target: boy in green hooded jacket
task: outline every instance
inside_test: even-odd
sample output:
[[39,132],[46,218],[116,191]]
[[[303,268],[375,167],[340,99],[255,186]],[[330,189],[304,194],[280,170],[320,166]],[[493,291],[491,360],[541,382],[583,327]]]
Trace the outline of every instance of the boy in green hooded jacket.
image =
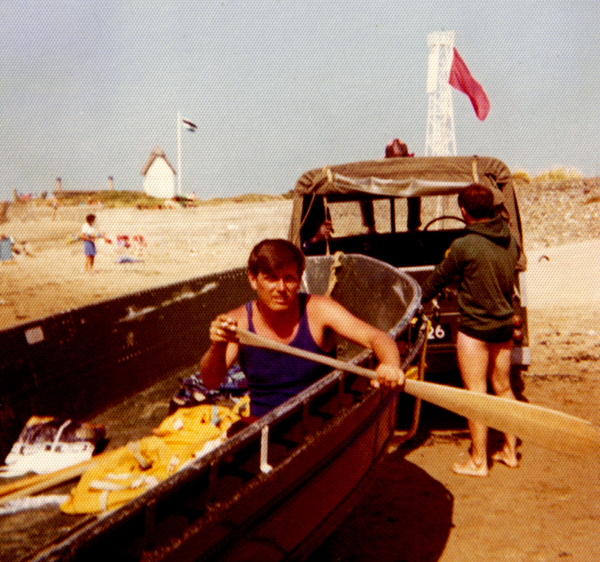
[[[494,214],[493,193],[483,185],[471,184],[459,194],[458,203],[467,226],[465,235],[453,241],[443,260],[423,285],[422,302],[428,302],[454,279],[458,278],[459,333],[457,340],[457,357],[463,383],[467,389],[486,394],[488,378],[496,395],[508,398],[516,399],[510,384],[510,364],[514,324],[513,317],[512,297],[515,283],[515,269],[520,253],[519,247],[511,234],[507,222],[498,214]],[[476,421],[468,420],[472,441],[470,456],[465,462],[454,464],[453,471],[457,473],[485,477],[488,473],[487,450],[487,427]],[[491,458],[512,467],[518,467],[515,435],[505,435],[504,447]]]

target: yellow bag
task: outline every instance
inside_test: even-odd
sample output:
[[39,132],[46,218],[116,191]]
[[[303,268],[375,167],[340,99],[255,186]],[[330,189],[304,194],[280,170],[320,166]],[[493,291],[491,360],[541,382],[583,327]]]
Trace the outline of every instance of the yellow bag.
[[174,454],[173,450],[158,437],[152,436],[142,439],[139,443],[139,452],[145,460],[152,463],[151,469],[142,470],[138,461],[132,452],[125,446],[109,452],[99,457],[97,463],[82,476],[77,486],[72,489],[70,497],[65,503],[61,505],[61,510],[66,513],[99,513],[113,509],[127,502],[151,488],[168,476]]
[[[247,410],[248,400],[246,396],[232,409],[220,406],[204,405],[179,410],[164,420],[153,432],[153,436],[146,437],[139,441],[103,454],[97,461],[81,478],[77,486],[72,489],[70,497],[61,507],[62,512],[74,514],[91,513],[100,513],[117,508],[145,492],[180,469],[187,463],[211,451],[225,441],[227,429],[240,418],[239,412]],[[144,470],[139,461],[151,463],[151,467]]]

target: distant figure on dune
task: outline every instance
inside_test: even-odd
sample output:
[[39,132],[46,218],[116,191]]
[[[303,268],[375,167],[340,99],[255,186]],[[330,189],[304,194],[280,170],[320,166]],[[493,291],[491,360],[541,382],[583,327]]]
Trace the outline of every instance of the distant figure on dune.
[[59,201],[57,196],[55,194],[52,199],[52,209],[53,207],[52,220],[54,221],[56,217],[59,205]]

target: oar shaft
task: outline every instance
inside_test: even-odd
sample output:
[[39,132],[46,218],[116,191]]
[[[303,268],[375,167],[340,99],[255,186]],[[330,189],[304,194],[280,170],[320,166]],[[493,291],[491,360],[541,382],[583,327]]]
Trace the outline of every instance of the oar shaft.
[[329,366],[333,368],[356,374],[369,378],[377,378],[377,373],[373,370],[355,365],[351,363],[328,356],[312,352],[275,341],[258,335],[249,331],[237,328],[237,332],[240,343],[249,346],[265,348],[301,358]]
[[[47,474],[39,474],[17,480],[8,484],[0,486],[0,505],[16,498],[30,495],[56,487],[77,478],[98,464],[99,461],[104,461],[114,454],[114,450],[108,450],[94,456],[88,460]],[[125,446],[136,459],[143,469],[149,468],[150,464],[139,452],[139,442],[130,442]]]
[[[539,406],[486,394],[482,394],[454,387],[428,382],[407,379],[404,388],[406,393],[468,418],[479,421],[488,426],[503,432],[513,434],[554,450],[578,453],[591,450],[600,450],[600,431],[588,421],[553,410]],[[343,361],[283,344],[238,328],[239,342],[245,345],[265,348],[296,356],[372,379],[377,376],[375,371]]]
[[80,476],[94,465],[100,455],[89,460],[51,473],[36,475],[18,480],[0,487],[0,505],[16,498],[27,496],[56,487]]

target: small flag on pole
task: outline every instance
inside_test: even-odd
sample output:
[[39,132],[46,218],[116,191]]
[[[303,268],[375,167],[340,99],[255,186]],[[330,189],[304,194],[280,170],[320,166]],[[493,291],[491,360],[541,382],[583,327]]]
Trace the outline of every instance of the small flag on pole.
[[187,130],[191,132],[195,132],[197,129],[197,125],[196,125],[190,121],[185,119],[182,119],[181,121],[184,126]]
[[464,93],[469,97],[478,118],[483,121],[488,115],[490,108],[490,103],[481,85],[473,78],[464,62],[455,48],[453,54],[453,59],[448,81],[454,88]]

